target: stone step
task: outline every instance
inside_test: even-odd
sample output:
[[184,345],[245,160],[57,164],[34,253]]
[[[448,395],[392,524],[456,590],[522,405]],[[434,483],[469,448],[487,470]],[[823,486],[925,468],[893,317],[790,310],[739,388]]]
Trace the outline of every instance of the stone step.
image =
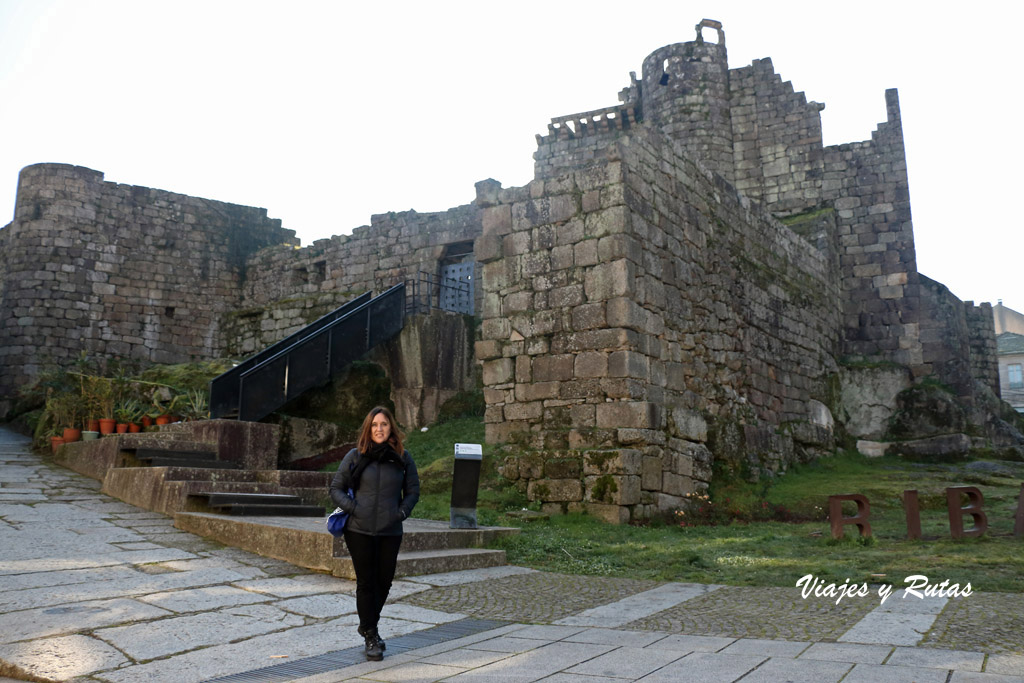
[[[415,524],[406,524],[402,544],[402,552],[435,551],[479,547],[486,545],[501,536],[518,534],[518,529],[509,528],[485,527],[477,529],[450,529],[448,523],[432,520],[416,520]],[[334,558],[347,558],[349,554],[343,538],[337,537],[334,541]]]
[[152,455],[139,458],[134,458],[134,462],[143,467],[166,467],[212,469],[236,469],[237,465],[233,463],[216,459],[184,458],[157,456]]
[[[230,545],[311,569],[328,572],[344,578],[354,578],[351,560],[348,556],[334,557],[334,550],[343,539],[333,537],[327,532],[324,515],[319,518],[291,517],[235,517],[199,512],[179,512],[174,515],[175,527]],[[447,527],[447,522],[411,518],[404,523],[405,535],[399,557],[398,575],[403,576],[497,566],[507,563],[504,551],[465,547],[417,549],[416,535],[439,542],[468,543],[520,532],[515,528],[486,527],[476,530],[451,530],[453,534],[465,534],[465,541],[435,533]]]
[[[474,548],[402,552],[399,553],[395,577],[411,576],[501,566],[507,563],[505,551]],[[355,574],[351,558],[335,558],[335,564],[331,571],[336,576],[355,580]]]
[[136,506],[170,515],[180,511],[211,511],[205,500],[192,496],[199,493],[261,494],[280,494],[297,497],[305,505],[317,506],[325,517],[325,506],[330,504],[327,485],[328,475],[317,477],[302,476],[294,477],[284,471],[263,471],[177,467],[121,467],[108,470],[104,481],[103,492]]
[[210,448],[204,449],[187,449],[172,447],[168,448],[162,447],[147,447],[134,449],[135,458],[160,457],[185,460],[196,459],[217,459],[217,450]]
[[214,507],[233,504],[265,504],[288,505],[301,505],[302,501],[299,497],[285,494],[269,493],[260,493],[201,491],[201,492],[189,494],[191,497],[204,498],[209,506]]
[[191,435],[185,432],[178,432],[160,431],[162,432],[118,435],[118,448],[123,451],[133,451],[150,448],[178,451],[209,451],[215,453],[217,449],[216,444],[189,438]]
[[210,507],[215,507],[215,511],[224,514],[235,516],[285,516],[308,517],[324,517],[324,507],[290,503],[230,503]]
[[204,507],[210,511],[222,514],[246,516],[291,516],[324,517],[324,508],[319,505],[306,505],[299,496],[279,493],[223,492],[204,491],[188,494],[188,498],[199,503],[200,511]]

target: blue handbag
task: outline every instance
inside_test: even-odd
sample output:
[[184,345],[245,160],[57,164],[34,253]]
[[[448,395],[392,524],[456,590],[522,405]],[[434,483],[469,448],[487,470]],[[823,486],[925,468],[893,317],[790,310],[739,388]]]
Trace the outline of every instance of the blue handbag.
[[[344,530],[350,515],[339,506],[327,517],[326,524],[329,532],[336,537],[344,536]],[[358,487],[359,479],[363,471],[369,463],[369,459],[365,458],[359,458],[358,466],[355,462],[350,464],[350,472],[352,472],[352,482],[353,486]],[[347,495],[354,500],[355,496],[354,488],[350,487],[347,491]]]
[[[335,537],[343,536],[346,524],[350,515],[338,506],[328,517],[326,521],[328,531]],[[350,488],[347,494],[354,499],[354,491]]]

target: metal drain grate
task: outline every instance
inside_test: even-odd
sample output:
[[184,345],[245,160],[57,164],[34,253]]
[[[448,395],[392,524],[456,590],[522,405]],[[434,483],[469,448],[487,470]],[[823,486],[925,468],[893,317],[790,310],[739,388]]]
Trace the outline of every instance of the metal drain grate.
[[[294,679],[331,671],[366,662],[363,646],[342,650],[209,680],[205,683],[283,683]],[[466,618],[387,640],[387,654],[391,656],[506,626],[509,622]]]

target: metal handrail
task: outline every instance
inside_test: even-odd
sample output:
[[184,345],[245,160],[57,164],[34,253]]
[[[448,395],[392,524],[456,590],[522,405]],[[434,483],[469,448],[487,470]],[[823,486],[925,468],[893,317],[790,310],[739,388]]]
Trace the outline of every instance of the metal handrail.
[[210,381],[210,418],[219,418],[238,412],[240,387],[239,380],[242,374],[287,348],[367,302],[372,298],[372,293],[368,291],[358,296],[299,330],[248,358],[241,363]]
[[405,283],[394,286],[377,297],[363,303],[243,372],[239,378],[239,395],[238,416],[239,420],[254,421],[259,420],[309,389],[322,384],[377,345],[397,334],[405,324]]

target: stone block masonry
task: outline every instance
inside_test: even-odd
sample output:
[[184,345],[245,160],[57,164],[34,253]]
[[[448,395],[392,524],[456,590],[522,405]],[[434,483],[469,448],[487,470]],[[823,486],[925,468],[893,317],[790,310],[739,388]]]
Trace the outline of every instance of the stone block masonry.
[[20,175],[14,221],[0,231],[4,247],[2,297],[0,301],[0,401],[7,400],[48,361],[63,365],[83,351],[102,356],[114,356],[158,363],[181,362],[217,354],[222,346],[219,325],[221,314],[236,306],[246,257],[262,248],[278,244],[297,244],[292,231],[282,229],[279,221],[267,218],[267,211],[145,188],[104,182],[103,174],[89,169],[58,164],[42,164],[25,168]]
[[[810,420],[812,399],[823,398],[838,342],[839,284],[823,254],[707,171],[677,153],[658,131],[644,127],[619,137],[602,158],[575,172],[500,193],[498,203],[485,208],[482,242],[492,245],[483,260],[482,341],[477,344],[486,389],[488,442],[513,442],[542,455],[510,454],[502,471],[525,484],[528,494],[555,509],[583,508],[618,522],[680,507],[688,494],[703,490],[711,479],[711,459],[706,418],[726,420],[740,417],[754,425]],[[764,466],[783,470],[787,462],[772,462],[766,448]]]

